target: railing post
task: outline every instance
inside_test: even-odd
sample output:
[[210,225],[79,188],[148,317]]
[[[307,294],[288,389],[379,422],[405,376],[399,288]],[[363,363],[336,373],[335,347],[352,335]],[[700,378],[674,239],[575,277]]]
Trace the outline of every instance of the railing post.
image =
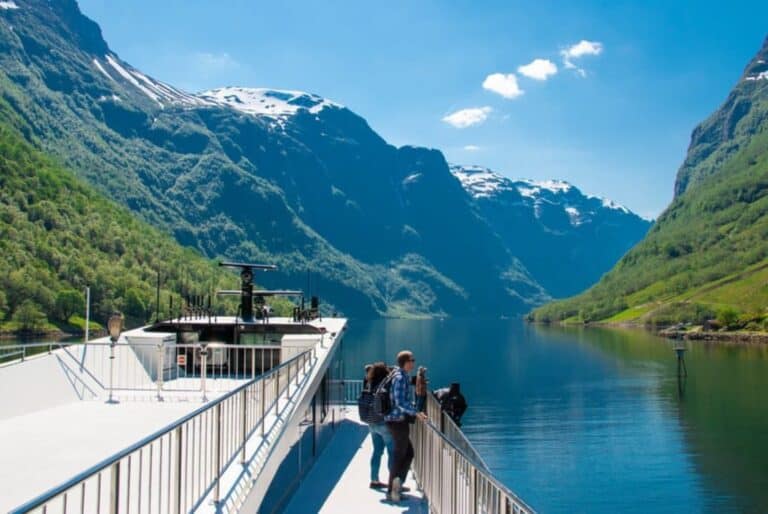
[[114,370],[114,361],[115,357],[114,353],[115,349],[115,341],[110,341],[109,374],[109,395],[107,403],[112,404],[117,402],[114,399],[113,392]]
[[110,495],[109,504],[110,508],[109,510],[110,514],[118,514],[119,510],[119,497],[120,493],[119,489],[120,485],[120,460],[111,465]]
[[290,398],[291,373],[291,368],[292,364],[290,361],[286,367],[287,375],[286,385],[287,391],[287,398]]
[[207,360],[207,350],[204,346],[200,351],[201,359],[201,381],[202,399],[203,403],[207,401],[206,388]]
[[298,387],[300,382],[299,379],[299,369],[300,369],[298,360],[296,360],[296,374],[295,372],[296,380],[296,386]]
[[158,353],[157,362],[157,376],[156,380],[157,388],[157,400],[162,402],[162,395],[164,364],[164,356],[165,352],[162,344],[158,344],[157,349]]
[[[175,481],[173,491],[173,512],[177,514],[182,514],[182,461],[183,449],[182,426],[178,426],[175,431],[176,440],[175,465]],[[171,452],[169,444],[169,453]]]
[[277,418],[279,411],[279,400],[280,392],[279,385],[280,369],[278,366],[275,373],[275,415]]
[[222,437],[221,422],[221,403],[217,403],[215,408],[216,426],[216,434],[213,463],[214,467],[215,484],[213,500],[214,504],[218,505],[220,497],[220,482],[221,460],[221,441]]
[[265,434],[265,417],[266,413],[265,408],[266,398],[265,400],[266,392],[266,378],[262,374],[261,381],[261,427],[262,439]]
[[247,430],[247,394],[250,386],[242,391],[241,390],[242,399],[241,406],[242,410],[241,414],[242,420],[241,429],[242,427],[242,437],[241,458],[241,462],[244,466],[246,463],[246,452]]
[[255,356],[255,347],[250,347],[251,353],[251,361],[252,375],[252,379],[254,379],[256,375],[255,372],[255,365],[256,361]]
[[478,472],[476,467],[472,464],[472,469],[470,487],[470,498],[472,502],[469,514],[477,514],[478,510],[477,503],[478,503],[477,494],[477,474]]
[[452,491],[451,508],[454,514],[457,510],[458,504],[457,500],[458,472],[458,462],[457,455],[454,450],[451,454],[451,491]]

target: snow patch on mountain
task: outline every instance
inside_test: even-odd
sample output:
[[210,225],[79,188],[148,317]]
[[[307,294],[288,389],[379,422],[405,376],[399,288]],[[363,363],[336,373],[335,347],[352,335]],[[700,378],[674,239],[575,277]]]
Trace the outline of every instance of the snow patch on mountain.
[[581,215],[580,211],[576,208],[571,206],[567,206],[565,210],[569,217],[571,225],[576,226],[582,224],[583,220],[581,219]]
[[767,70],[753,76],[748,76],[744,79],[748,81],[764,80],[768,80],[768,70]]
[[618,210],[628,214],[631,212],[628,208],[612,200],[597,196],[590,196],[587,198],[593,198],[601,201],[603,207],[610,209]]
[[95,66],[105,77],[114,82],[116,82],[114,78],[107,72],[98,60],[99,59],[93,58],[93,63]]
[[332,107],[341,108],[341,105],[316,95],[299,91],[259,88],[225,87],[199,93],[197,96],[202,99],[224,105],[248,114],[269,117],[278,120],[284,120],[294,115],[301,110],[306,110],[315,115],[326,108]]
[[474,198],[490,197],[502,191],[511,189],[510,180],[497,174],[490,169],[478,166],[466,166],[450,165],[450,172],[459,180],[466,191]]
[[191,94],[152,78],[138,70],[120,61],[115,55],[110,54],[105,57],[105,63],[94,57],[93,63],[99,72],[107,78],[116,83],[121,82],[126,83],[157,104],[161,108],[172,105],[195,106],[215,105],[215,103]]
[[536,181],[528,179],[522,179],[515,182],[516,189],[524,196],[535,197],[545,191],[546,191],[556,194],[565,193],[571,190],[573,186],[567,182],[559,180]]
[[415,172],[405,177],[402,181],[402,185],[406,186],[407,185],[417,182],[422,175],[422,173],[420,172]]

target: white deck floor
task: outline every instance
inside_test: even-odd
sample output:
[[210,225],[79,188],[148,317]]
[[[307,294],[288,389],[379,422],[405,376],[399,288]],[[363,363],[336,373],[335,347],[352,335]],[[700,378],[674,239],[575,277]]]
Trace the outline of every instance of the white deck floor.
[[[370,466],[369,462],[372,451],[372,445],[367,426],[360,422],[356,413],[350,410],[330,442],[293,496],[284,514],[306,514],[310,513],[331,514],[346,514],[358,512],[368,514],[428,514],[428,506],[421,493],[416,489],[416,485],[410,473],[405,485],[411,488],[410,492],[404,494],[401,502],[397,504],[387,501],[385,491],[369,489]],[[387,482],[387,459],[385,451],[380,472],[380,480]]]
[[203,403],[171,402],[160,403],[140,402],[128,402],[112,405],[99,401],[79,401],[23,415],[0,420],[0,460],[2,467],[0,474],[0,512],[6,512],[50,489],[134,443],[139,439],[169,424],[194,409],[200,407]]

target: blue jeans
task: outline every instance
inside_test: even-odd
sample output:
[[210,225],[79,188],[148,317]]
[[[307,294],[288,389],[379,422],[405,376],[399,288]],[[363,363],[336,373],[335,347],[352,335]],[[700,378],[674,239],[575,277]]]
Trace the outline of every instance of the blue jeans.
[[391,466],[392,459],[393,443],[392,436],[385,423],[369,425],[373,446],[373,451],[370,462],[371,470],[370,478],[371,482],[375,482],[379,481],[379,470],[384,449],[386,446],[388,462]]

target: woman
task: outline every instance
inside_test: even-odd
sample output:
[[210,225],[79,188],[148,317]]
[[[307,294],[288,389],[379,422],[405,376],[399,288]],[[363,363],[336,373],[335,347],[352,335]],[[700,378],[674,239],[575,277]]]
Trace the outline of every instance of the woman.
[[[370,483],[369,487],[376,489],[386,488],[387,484],[379,481],[379,469],[385,446],[387,450],[388,461],[391,462],[392,450],[392,437],[383,419],[372,419],[366,420],[368,423],[373,445],[373,452],[370,462],[371,469],[370,474]],[[374,394],[380,383],[389,375],[389,370],[384,362],[378,362],[368,368],[365,381],[368,391]]]

